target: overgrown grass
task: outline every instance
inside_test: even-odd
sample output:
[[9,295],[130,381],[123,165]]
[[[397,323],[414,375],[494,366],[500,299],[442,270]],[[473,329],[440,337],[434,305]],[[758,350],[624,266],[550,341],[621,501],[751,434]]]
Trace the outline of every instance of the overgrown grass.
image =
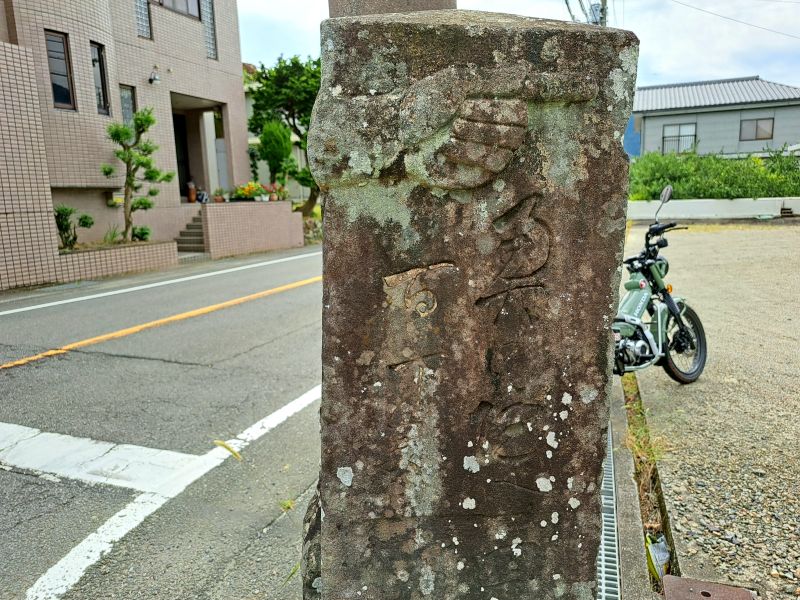
[[630,200],[657,200],[661,191],[667,184],[673,185],[673,199],[716,199],[800,196],[800,157],[795,153],[784,157],[782,149],[769,152],[767,159],[751,156],[741,159],[730,159],[715,155],[699,155],[694,152],[675,154],[647,153],[635,159],[630,165]]
[[622,377],[622,384],[624,392],[628,424],[626,443],[634,458],[643,524],[647,532],[656,533],[663,531],[660,503],[660,490],[657,471],[657,462],[663,458],[669,447],[665,437],[652,434],[648,428],[646,411],[642,403],[635,374],[629,373]]
[[[673,544],[661,491],[657,463],[670,450],[665,437],[651,433],[648,426],[646,410],[643,406],[635,374],[629,373],[622,377],[622,381],[628,425],[626,445],[633,455],[640,508],[645,536],[651,535],[655,538],[660,534],[665,534],[669,544]],[[662,593],[661,580],[649,569],[651,584],[654,591]],[[677,566],[673,552],[667,572],[677,573]]]

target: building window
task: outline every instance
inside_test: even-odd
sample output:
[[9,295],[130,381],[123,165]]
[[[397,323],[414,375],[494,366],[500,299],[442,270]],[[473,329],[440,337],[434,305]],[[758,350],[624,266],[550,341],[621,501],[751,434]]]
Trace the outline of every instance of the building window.
[[689,151],[694,147],[696,140],[696,123],[688,123],[684,124],[663,125],[662,150],[663,154],[674,152],[680,153]]
[[764,119],[743,119],[740,123],[740,141],[769,140],[773,138],[774,118],[766,118]]
[[153,2],[171,10],[200,19],[200,8],[199,4],[200,0],[152,0]]
[[99,114],[109,115],[109,103],[107,81],[107,72],[104,46],[97,43],[92,42],[91,47],[92,65],[97,109]]
[[48,60],[54,104],[55,108],[76,109],[73,79],[69,53],[68,36],[62,33],[47,31],[45,33]]
[[152,39],[152,34],[150,8],[149,0],[135,0],[135,7],[137,26],[137,33],[140,38]]
[[133,120],[133,116],[137,109],[135,88],[132,86],[124,85],[120,85],[120,96],[123,122],[127,125],[131,124]]
[[218,59],[217,42],[215,24],[213,0],[201,0],[202,18],[205,31],[205,44],[207,52],[207,57],[213,59]]

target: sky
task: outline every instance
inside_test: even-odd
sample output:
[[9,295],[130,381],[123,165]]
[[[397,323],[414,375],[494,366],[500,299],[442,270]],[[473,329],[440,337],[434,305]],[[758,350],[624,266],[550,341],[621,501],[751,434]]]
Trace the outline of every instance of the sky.
[[[609,0],[609,25],[632,30],[640,38],[639,86],[758,75],[767,80],[800,87],[800,0]],[[281,54],[319,57],[319,23],[328,16],[327,0],[238,0],[243,61],[271,66]],[[458,8],[500,12],[555,19],[570,20],[563,0],[458,0]],[[734,22],[684,6],[680,2],[761,27],[797,36],[790,37]],[[571,0],[576,12],[578,0]]]

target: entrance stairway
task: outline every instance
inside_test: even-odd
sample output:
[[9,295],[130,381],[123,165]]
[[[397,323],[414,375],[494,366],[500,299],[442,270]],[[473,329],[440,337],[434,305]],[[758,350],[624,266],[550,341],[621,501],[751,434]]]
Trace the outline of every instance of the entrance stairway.
[[178,252],[188,252],[201,253],[205,252],[203,229],[202,214],[199,210],[197,215],[193,217],[191,222],[187,224],[185,228],[181,231],[176,239]]

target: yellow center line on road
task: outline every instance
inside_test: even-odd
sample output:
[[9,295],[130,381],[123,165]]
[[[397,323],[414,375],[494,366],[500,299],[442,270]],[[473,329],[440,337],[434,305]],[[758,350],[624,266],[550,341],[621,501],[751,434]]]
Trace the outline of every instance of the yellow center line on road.
[[68,344],[56,349],[50,350],[0,365],[0,370],[21,366],[53,356],[65,354],[70,351],[135,334],[150,329],[204,315],[252,301],[322,281],[322,275],[310,278],[301,280],[238,298],[181,313],[116,331]]

